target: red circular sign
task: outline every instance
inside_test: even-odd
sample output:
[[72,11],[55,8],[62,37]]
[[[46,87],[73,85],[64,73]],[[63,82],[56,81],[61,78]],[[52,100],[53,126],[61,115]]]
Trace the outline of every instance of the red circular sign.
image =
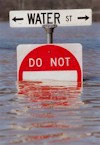
[[77,72],[77,82],[82,82],[82,72],[78,61],[73,54],[66,49],[60,46],[52,45],[48,44],[50,45],[46,45],[40,46],[34,49],[26,55],[21,64],[19,70],[18,79],[19,81],[23,81],[23,72],[26,71],[62,71],[67,70],[65,71],[72,70],[76,70]]

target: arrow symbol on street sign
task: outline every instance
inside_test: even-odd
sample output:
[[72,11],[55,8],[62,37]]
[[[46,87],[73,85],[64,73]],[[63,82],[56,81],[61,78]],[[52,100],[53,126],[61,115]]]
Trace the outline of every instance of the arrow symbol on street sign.
[[89,19],[89,18],[86,14],[85,17],[78,17],[78,19],[85,19],[85,21]]
[[22,18],[18,18],[14,17],[12,20],[16,22],[17,21],[25,20]]

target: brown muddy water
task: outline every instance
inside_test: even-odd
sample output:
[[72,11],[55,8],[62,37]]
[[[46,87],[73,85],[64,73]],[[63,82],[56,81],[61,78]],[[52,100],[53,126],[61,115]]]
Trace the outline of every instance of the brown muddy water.
[[83,88],[77,88],[73,86],[67,87],[44,87],[38,84],[31,82],[19,82],[19,92],[18,94],[16,79],[17,81],[16,50],[16,46],[19,44],[39,44],[46,43],[46,36],[45,32],[43,28],[19,28],[17,29],[13,28],[9,28],[9,23],[0,23],[0,145],[64,145],[100,145],[100,23],[95,23],[91,26],[83,27],[60,27],[55,29],[54,38],[54,43],[81,43],[83,46],[83,59],[84,79]]

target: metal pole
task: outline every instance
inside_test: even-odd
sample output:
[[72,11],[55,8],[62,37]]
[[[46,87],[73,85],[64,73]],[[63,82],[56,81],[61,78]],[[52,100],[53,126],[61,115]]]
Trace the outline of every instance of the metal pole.
[[43,27],[46,31],[47,37],[47,41],[48,45],[49,43],[53,43],[53,36],[54,28],[58,27],[56,26],[58,25],[50,24],[46,24],[48,25],[43,25]]

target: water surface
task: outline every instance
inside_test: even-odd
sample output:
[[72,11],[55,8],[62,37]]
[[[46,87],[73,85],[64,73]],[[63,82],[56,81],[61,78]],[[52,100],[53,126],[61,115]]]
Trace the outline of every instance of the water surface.
[[[81,43],[83,46],[83,59],[84,77],[84,81],[83,88],[69,87],[44,87],[39,84],[35,84],[35,85],[31,82],[21,82],[17,85],[16,68],[17,70],[16,61],[16,46],[19,44],[27,44],[46,43],[46,36],[45,32],[43,28],[9,28],[8,23],[0,23],[0,145],[38,145],[76,145],[100,145],[100,63],[100,23],[95,23],[91,26],[83,27],[60,27],[55,29],[54,38],[54,43]],[[19,93],[16,91],[19,84]]]

